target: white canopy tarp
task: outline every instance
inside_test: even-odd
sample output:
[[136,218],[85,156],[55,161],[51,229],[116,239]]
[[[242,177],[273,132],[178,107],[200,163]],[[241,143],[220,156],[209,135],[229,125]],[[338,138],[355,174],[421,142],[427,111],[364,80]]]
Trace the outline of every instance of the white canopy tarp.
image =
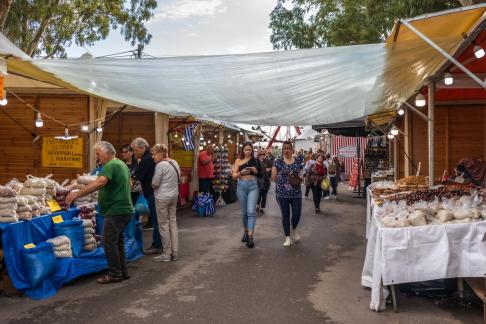
[[212,119],[251,124],[282,125],[308,125],[324,120],[331,121],[347,120],[364,116],[368,97],[378,77],[382,74],[386,53],[383,44],[280,52],[224,56],[181,57],[150,59],[80,59],[58,60],[32,60],[31,64],[40,69],[84,92],[134,106],[173,115],[191,115],[204,119]]
[[[309,125],[334,123],[352,120],[380,112],[396,109],[418,91],[428,79],[444,63],[444,58],[421,39],[405,32],[387,43],[265,53],[221,56],[171,57],[152,59],[123,59],[9,60],[9,69],[15,73],[137,107],[173,115],[190,115],[203,119],[212,119],[240,123],[267,125]],[[422,18],[412,22],[449,54],[453,54],[462,42],[463,33],[469,30],[481,17],[486,9],[484,5]],[[0,41],[0,47],[4,46],[3,37]]]

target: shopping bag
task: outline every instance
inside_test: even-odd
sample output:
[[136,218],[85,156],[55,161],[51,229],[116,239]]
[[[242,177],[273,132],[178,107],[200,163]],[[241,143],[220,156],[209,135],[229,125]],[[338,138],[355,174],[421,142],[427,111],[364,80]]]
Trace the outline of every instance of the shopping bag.
[[330,187],[330,182],[329,178],[325,177],[321,182],[321,189],[324,191],[328,191]]
[[135,210],[138,216],[139,215],[146,215],[150,214],[150,212],[147,200],[146,199],[143,194],[140,194],[136,202],[135,206]]

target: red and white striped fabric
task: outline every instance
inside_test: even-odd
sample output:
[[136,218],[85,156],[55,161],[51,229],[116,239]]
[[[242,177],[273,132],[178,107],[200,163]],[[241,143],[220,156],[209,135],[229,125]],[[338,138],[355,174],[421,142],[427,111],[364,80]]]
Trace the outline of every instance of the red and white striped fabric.
[[363,137],[355,138],[357,137],[332,136],[331,141],[331,156],[338,156],[339,160],[344,163],[346,177],[348,178],[351,172],[352,168],[353,159],[356,155],[357,140],[361,141],[360,142],[360,155],[361,159],[364,159],[364,154],[367,143],[367,138]]

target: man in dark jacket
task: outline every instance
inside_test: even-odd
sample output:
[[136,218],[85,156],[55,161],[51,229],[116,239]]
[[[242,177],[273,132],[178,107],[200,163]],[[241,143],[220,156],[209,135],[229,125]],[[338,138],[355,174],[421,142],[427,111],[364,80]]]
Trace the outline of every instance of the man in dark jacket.
[[132,141],[131,146],[134,152],[136,158],[140,161],[134,174],[135,177],[141,184],[143,194],[147,201],[150,211],[150,223],[153,227],[153,240],[150,248],[144,250],[145,254],[162,254],[162,242],[158,227],[157,217],[155,204],[154,191],[151,184],[156,165],[152,157],[149,144],[144,138],[139,137]]

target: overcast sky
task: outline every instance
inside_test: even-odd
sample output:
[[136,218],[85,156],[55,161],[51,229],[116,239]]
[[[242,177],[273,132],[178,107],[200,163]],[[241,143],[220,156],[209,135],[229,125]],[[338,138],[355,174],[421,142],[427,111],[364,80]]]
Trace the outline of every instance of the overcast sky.
[[[270,42],[269,15],[276,4],[277,0],[158,0],[158,6],[152,19],[147,25],[149,31],[153,36],[150,43],[143,51],[154,56],[177,55],[202,55],[243,53],[272,51],[272,47]],[[105,40],[97,42],[95,46],[87,48],[94,56],[101,56],[126,51],[132,49],[129,43],[125,42],[117,30],[112,30],[109,37]],[[85,53],[85,49],[77,47],[68,48],[68,57],[78,57]]]

